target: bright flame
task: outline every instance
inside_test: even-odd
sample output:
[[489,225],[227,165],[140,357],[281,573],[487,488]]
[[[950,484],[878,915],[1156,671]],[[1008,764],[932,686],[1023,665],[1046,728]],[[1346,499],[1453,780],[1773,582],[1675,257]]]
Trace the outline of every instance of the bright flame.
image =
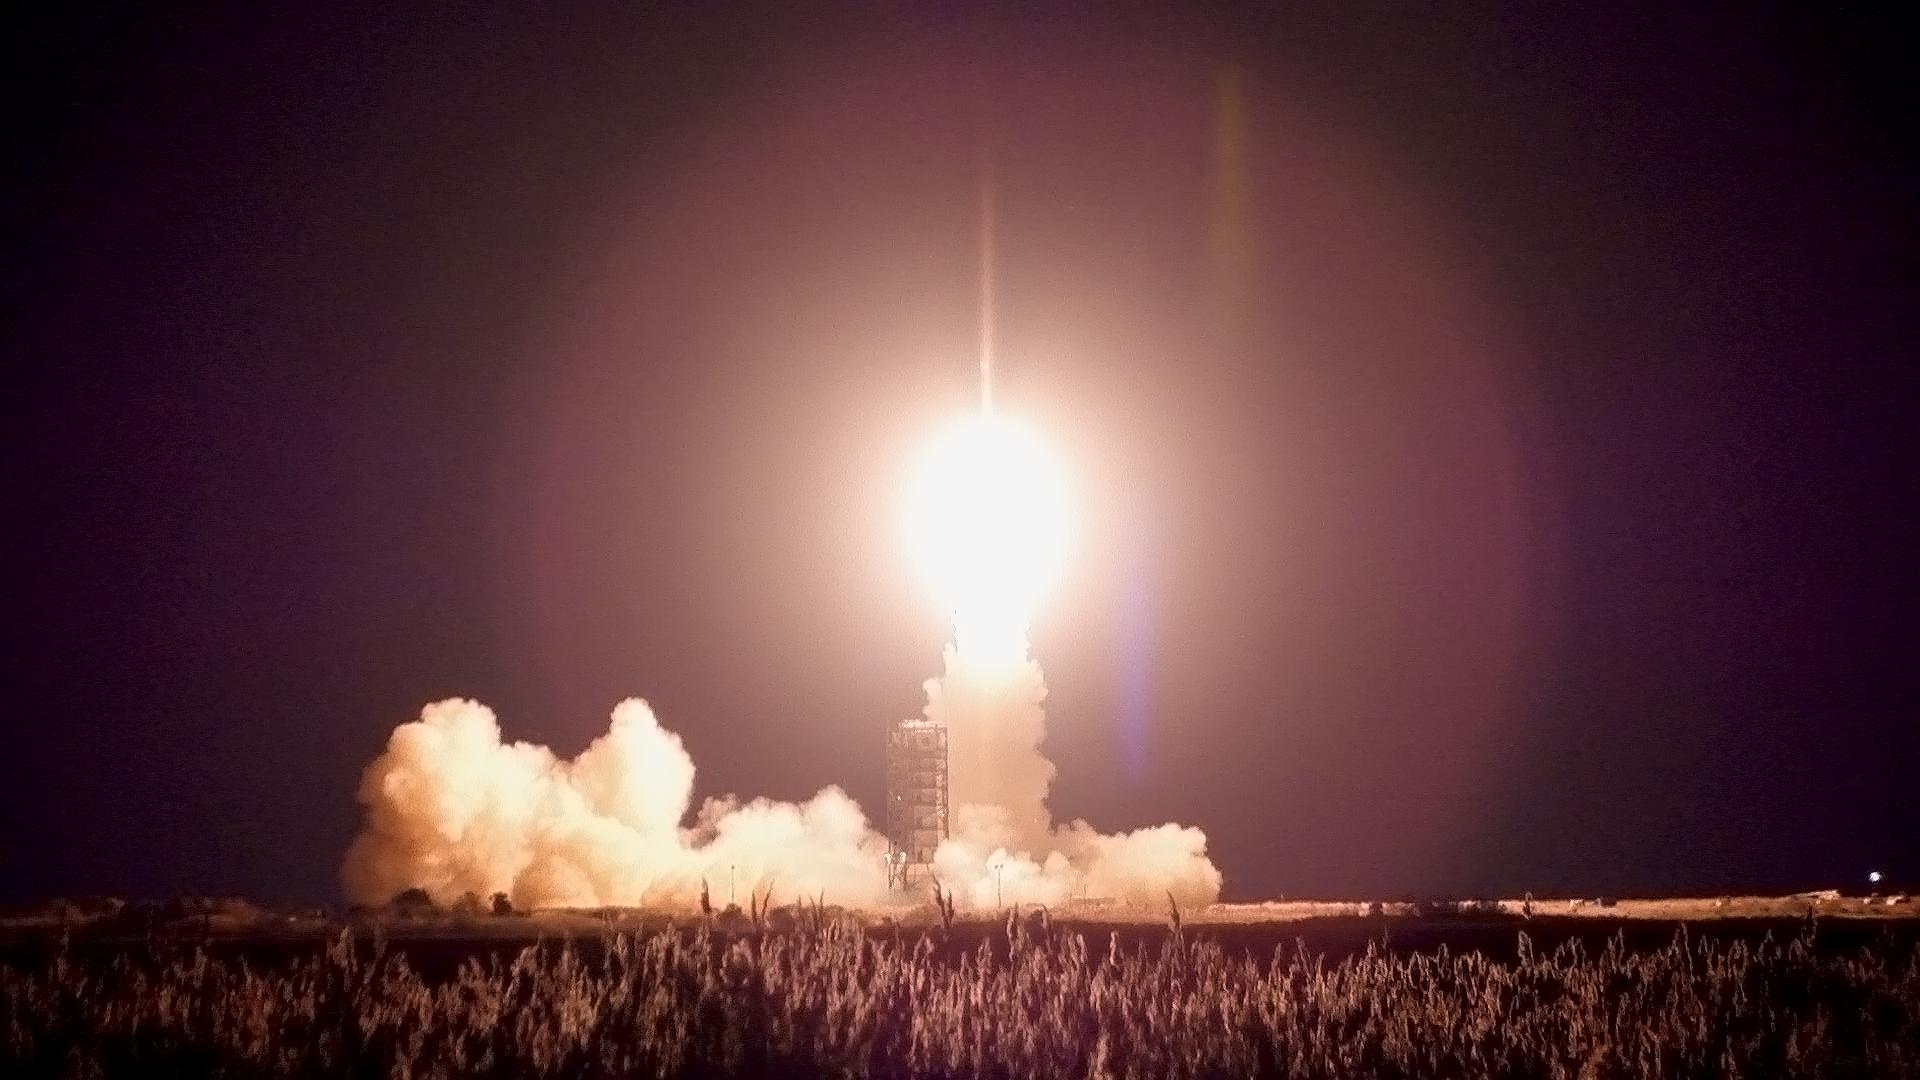
[[984,411],[949,430],[924,461],[909,503],[908,530],[921,570],[953,616],[958,650],[974,658],[1018,660],[1025,655],[1027,620],[1032,608],[1059,572],[1065,557],[1068,529],[1066,483],[1058,461],[1030,429]]

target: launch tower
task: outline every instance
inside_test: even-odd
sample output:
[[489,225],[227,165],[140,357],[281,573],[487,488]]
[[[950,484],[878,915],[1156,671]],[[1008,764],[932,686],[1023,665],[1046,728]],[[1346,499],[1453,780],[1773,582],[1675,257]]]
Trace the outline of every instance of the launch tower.
[[942,724],[919,718],[898,720],[888,731],[885,763],[887,786],[886,832],[889,843],[888,870],[890,883],[895,890],[915,887],[931,876],[933,854],[949,833],[948,762],[947,730]]

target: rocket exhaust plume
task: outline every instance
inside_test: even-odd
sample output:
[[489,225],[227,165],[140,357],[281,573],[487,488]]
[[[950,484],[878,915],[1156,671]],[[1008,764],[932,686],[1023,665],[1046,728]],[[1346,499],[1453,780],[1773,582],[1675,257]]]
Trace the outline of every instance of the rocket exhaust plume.
[[[834,786],[801,803],[715,798],[692,810],[694,765],[677,736],[661,727],[647,703],[631,698],[614,709],[609,730],[570,762],[535,744],[504,741],[493,711],[472,700],[452,699],[425,706],[418,719],[395,728],[385,752],[367,767],[358,795],[366,816],[342,866],[343,885],[356,903],[381,904],[406,888],[419,887],[441,902],[505,891],[519,908],[633,905],[692,911],[698,905],[702,884],[737,879],[741,892],[774,888],[784,896],[817,896],[854,908],[891,905],[884,838],[872,829],[860,807]],[[982,672],[950,647],[946,674],[929,682],[927,713],[953,726],[956,737],[956,829],[934,858],[939,878],[966,908],[991,909],[1000,903],[1059,903],[1080,895],[1155,906],[1169,893],[1190,906],[1217,900],[1221,876],[1206,857],[1203,833],[1173,824],[1104,836],[1082,821],[1051,829],[1044,804],[1054,768],[1039,752],[1044,690],[1037,665],[1028,660],[1016,671]]]
[[661,727],[647,703],[631,698],[614,709],[609,730],[572,761],[561,760],[543,746],[503,742],[493,712],[475,701],[454,699],[428,705],[417,720],[396,728],[384,753],[366,769],[358,797],[366,810],[364,828],[347,853],[342,877],[349,896],[362,903],[382,903],[404,888],[419,886],[439,901],[506,891],[518,907],[633,905],[691,908],[700,896],[702,879],[778,888],[790,895],[828,895],[849,903],[870,902],[884,893],[884,847],[853,800],[831,786],[802,804],[710,798],[689,821],[695,766],[677,736]]
[[[364,775],[359,794],[366,822],[346,855],[342,881],[354,900],[376,904],[415,886],[441,901],[505,891],[519,907],[634,905],[692,908],[704,882],[730,878],[755,891],[774,885],[789,895],[825,895],[844,905],[870,907],[891,902],[887,842],[841,789],[829,786],[802,804],[709,798],[689,820],[695,767],[678,737],[662,727],[646,702],[631,698],[614,708],[609,731],[570,762],[535,744],[503,742],[495,714],[475,701],[454,699],[428,705],[417,720],[400,726]],[[983,170],[980,209],[980,414],[954,429],[929,458],[910,508],[910,532],[922,565],[954,622],[942,674],[926,682],[925,718],[947,730],[954,816],[950,834],[933,853],[934,872],[960,904],[977,910],[1005,903],[1059,903],[1081,895],[1157,905],[1167,894],[1190,906],[1217,900],[1222,876],[1206,856],[1202,831],[1172,824],[1107,835],[1080,820],[1056,829],[1046,802],[1056,768],[1043,754],[1045,679],[1028,651],[1028,616],[1064,559],[1067,531],[1064,473],[1035,435],[994,412],[994,206],[990,160]]]
[[[609,730],[570,762],[540,746],[503,740],[495,714],[477,702],[455,699],[432,704],[393,732],[384,753],[366,769],[359,793],[366,821],[347,854],[342,880],[354,901],[380,904],[405,888],[422,887],[440,901],[504,891],[518,907],[633,905],[692,909],[706,882],[730,878],[755,891],[775,885],[784,895],[826,895],[843,906],[874,907],[891,903],[887,842],[841,789],[829,786],[802,804],[712,798],[693,810],[694,762],[643,700],[629,699],[614,709]],[[1055,767],[1044,755],[1046,685],[1027,643],[1028,615],[1064,557],[1066,529],[1063,476],[1038,439],[1003,416],[982,414],[939,445],[923,475],[910,522],[924,567],[953,618],[954,639],[945,650],[943,673],[926,682],[925,719],[946,728],[951,773],[952,829],[933,855],[933,871],[962,906],[990,909],[1001,903],[1056,903],[1087,896],[1156,906],[1168,893],[1189,906],[1216,901],[1221,881],[1200,830],[1171,824],[1105,835],[1081,820],[1055,828],[1047,803]]]
[[1040,666],[1029,656],[1028,615],[1065,558],[1068,531],[1064,473],[1037,437],[993,411],[996,226],[991,153],[984,155],[980,204],[980,337],[981,413],[943,441],[921,477],[909,523],[924,566],[954,620],[954,641],[946,648],[944,673],[926,683],[926,719],[946,729],[954,828],[934,855],[935,871],[969,907],[984,908],[1003,902],[1057,903],[1081,895],[1156,904],[1166,894],[1193,905],[1217,901],[1222,877],[1205,854],[1205,835],[1199,830],[1171,824],[1104,836],[1082,820],[1055,829],[1046,802],[1056,769],[1043,753],[1046,687]]

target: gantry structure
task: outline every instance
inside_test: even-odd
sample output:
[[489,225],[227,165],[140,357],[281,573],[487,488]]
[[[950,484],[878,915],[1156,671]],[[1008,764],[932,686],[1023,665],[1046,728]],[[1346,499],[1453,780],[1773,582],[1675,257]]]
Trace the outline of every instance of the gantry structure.
[[896,722],[888,731],[885,760],[887,788],[886,826],[889,883],[896,890],[916,889],[931,878],[934,852],[949,833],[948,762],[947,732],[945,726],[919,717]]

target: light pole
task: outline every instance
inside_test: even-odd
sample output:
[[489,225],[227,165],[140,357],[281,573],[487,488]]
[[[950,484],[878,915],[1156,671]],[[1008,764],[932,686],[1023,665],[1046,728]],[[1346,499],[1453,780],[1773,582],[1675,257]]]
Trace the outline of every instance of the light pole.
[[1004,907],[1002,896],[1001,881],[1001,875],[1004,865],[1003,863],[995,863],[994,868],[996,879],[996,907]]
[[729,870],[729,905],[735,904],[735,865],[730,863]]

